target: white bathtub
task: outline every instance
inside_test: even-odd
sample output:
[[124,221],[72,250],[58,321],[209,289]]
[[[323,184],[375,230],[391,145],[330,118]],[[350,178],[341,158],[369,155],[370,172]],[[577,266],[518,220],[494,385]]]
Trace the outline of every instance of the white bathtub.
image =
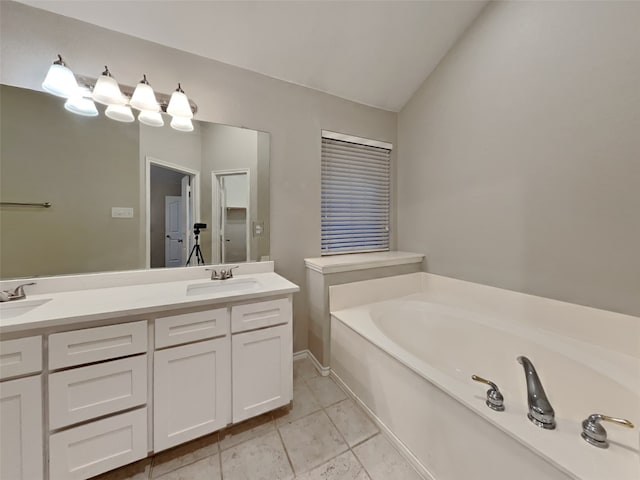
[[[606,451],[587,444],[580,436],[582,420],[594,412],[621,417],[640,423],[640,318],[632,317],[422,273],[331,287],[332,334],[331,371],[405,447],[410,458],[424,475],[438,480],[499,479],[640,480],[639,432],[604,423],[611,445]],[[534,364],[556,413],[557,430],[540,429],[528,421],[524,369],[515,361],[518,355],[528,356]],[[491,411],[484,403],[486,387],[470,380],[473,373],[496,382],[505,396],[505,412]]]

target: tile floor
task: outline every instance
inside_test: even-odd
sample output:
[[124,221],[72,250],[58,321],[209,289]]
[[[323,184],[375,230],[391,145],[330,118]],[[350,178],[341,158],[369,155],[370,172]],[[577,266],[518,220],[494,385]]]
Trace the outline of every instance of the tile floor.
[[387,440],[360,407],[343,392],[330,377],[321,377],[308,359],[294,361],[294,400],[290,407],[280,409],[158,454],[152,457],[94,478],[96,480],[272,480],[416,480],[421,478]]

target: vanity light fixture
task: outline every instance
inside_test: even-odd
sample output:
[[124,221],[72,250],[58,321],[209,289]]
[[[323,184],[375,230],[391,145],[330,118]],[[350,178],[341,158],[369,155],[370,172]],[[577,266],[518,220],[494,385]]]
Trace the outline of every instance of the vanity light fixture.
[[190,119],[194,116],[190,106],[188,98],[181,87],[181,83],[178,83],[178,86],[171,96],[167,109],[167,113],[174,117],[181,117],[186,119]]
[[106,105],[126,105],[126,99],[123,95],[117,82],[112,76],[107,66],[105,66],[105,71],[100,76],[96,82],[93,91],[93,100]]
[[49,69],[44,81],[42,84],[42,88],[49,93],[60,97],[67,98],[74,94],[78,87],[76,79],[73,73],[66,65],[62,59],[61,55],[58,55],[58,59],[53,63]]
[[194,130],[193,124],[190,118],[187,118],[178,116],[174,116],[171,121],[170,126],[176,130],[184,132],[190,132]]
[[191,119],[197,111],[197,105],[188,99],[180,85],[172,95],[154,92],[145,75],[135,88],[124,85],[121,87],[112,76],[107,66],[98,79],[74,74],[63,61],[59,54],[57,59],[51,66],[42,86],[45,91],[67,99],[63,107],[72,113],[95,118],[99,113],[94,101],[106,105],[105,115],[109,118],[117,121],[130,123],[135,120],[131,107],[141,110],[137,117],[140,123],[153,127],[164,127],[163,112],[172,115],[171,127],[179,131],[188,132],[195,130]]

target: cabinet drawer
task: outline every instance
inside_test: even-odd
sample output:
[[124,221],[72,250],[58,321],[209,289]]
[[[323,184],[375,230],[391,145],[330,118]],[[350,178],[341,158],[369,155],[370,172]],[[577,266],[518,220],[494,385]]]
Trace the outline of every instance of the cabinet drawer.
[[140,405],[146,403],[147,391],[147,355],[132,357],[50,374],[49,382],[50,429],[55,429]]
[[94,422],[51,435],[50,440],[50,458],[49,462],[50,480],[83,480],[143,458],[147,456],[147,409],[143,408]]
[[231,327],[233,333],[251,330],[276,325],[288,323],[291,319],[292,313],[291,303],[289,298],[278,299],[248,304],[233,306],[231,312]]
[[161,348],[227,335],[229,332],[228,308],[217,309],[178,315],[155,319],[155,348]]
[[49,335],[49,370],[76,365],[84,364],[146,352],[147,348],[147,321],[136,322],[72,331]]
[[40,372],[42,369],[42,336],[34,336],[12,340],[0,341],[0,379],[4,379],[26,374]]

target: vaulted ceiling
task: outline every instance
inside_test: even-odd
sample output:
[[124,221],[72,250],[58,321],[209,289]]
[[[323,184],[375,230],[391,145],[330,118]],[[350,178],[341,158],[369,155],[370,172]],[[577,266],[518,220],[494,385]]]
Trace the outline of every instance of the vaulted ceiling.
[[399,111],[485,6],[487,1],[266,1],[132,1],[124,0],[94,1],[22,0],[23,3],[123,33],[318,90],[357,102],[392,111]]

